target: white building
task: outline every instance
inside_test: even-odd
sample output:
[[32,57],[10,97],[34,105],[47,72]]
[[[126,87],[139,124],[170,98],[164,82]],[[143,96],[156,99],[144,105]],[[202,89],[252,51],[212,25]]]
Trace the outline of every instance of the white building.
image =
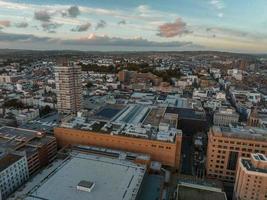
[[39,118],[39,109],[25,109],[21,110],[13,109],[9,109],[7,110],[6,111],[6,112],[14,114],[15,117],[18,124],[21,125],[22,125],[28,122],[29,121],[36,119],[38,116]]
[[20,155],[16,153],[2,153],[0,156],[0,200],[1,198],[4,200],[21,185],[28,180],[29,176],[28,167],[27,162],[26,155]]
[[239,115],[235,110],[228,108],[227,109],[221,108],[220,110],[215,112],[214,115],[214,120],[213,118],[214,125],[219,126],[227,126],[232,123],[237,123],[239,119]]
[[195,89],[193,92],[193,99],[200,99],[207,98],[208,94],[208,91],[204,90],[199,90]]

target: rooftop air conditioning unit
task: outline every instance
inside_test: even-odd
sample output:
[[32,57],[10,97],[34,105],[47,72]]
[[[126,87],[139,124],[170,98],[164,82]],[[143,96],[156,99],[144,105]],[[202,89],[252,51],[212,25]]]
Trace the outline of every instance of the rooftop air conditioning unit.
[[77,190],[81,191],[90,192],[91,192],[95,185],[95,183],[93,182],[83,180],[79,182],[77,186]]

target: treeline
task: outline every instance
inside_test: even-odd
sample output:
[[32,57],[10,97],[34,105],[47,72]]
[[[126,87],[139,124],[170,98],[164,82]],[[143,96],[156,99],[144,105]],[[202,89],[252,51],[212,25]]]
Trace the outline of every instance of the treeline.
[[107,66],[99,66],[95,64],[87,64],[87,65],[80,63],[81,68],[82,66],[82,71],[92,71],[102,73],[117,73],[116,67],[112,66],[113,65]]
[[142,73],[147,73],[149,72],[157,76],[162,78],[164,82],[171,82],[171,78],[175,78],[179,79],[181,75],[180,70],[176,68],[174,69],[170,69],[162,71],[158,71],[156,70],[156,66],[150,66],[146,63],[137,64],[133,63],[128,63],[122,66],[116,65],[118,66],[99,66],[95,64],[90,64],[86,65],[81,63],[80,64],[82,68],[82,71],[92,71],[102,73],[117,73],[122,70],[136,71]]

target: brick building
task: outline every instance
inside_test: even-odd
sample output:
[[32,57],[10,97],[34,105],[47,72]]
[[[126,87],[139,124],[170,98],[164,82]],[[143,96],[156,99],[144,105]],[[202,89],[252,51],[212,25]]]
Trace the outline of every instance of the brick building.
[[236,180],[234,190],[234,194],[233,199],[238,200],[250,200],[254,199],[261,200],[266,200],[267,198],[267,159],[265,155],[256,153],[258,154],[251,154],[251,158],[240,158],[238,164]]
[[180,155],[182,139],[182,133],[177,134],[174,142],[170,142],[157,140],[147,139],[117,135],[106,134],[98,132],[89,131],[58,127],[54,129],[54,133],[60,146],[71,145],[89,145],[114,149],[135,152],[140,153],[144,153],[150,155],[152,160],[158,161],[165,165],[171,166],[179,169],[180,159]]
[[207,159],[206,166],[207,176],[210,178],[215,178],[223,181],[234,182],[236,174],[236,170],[237,162],[240,157],[250,157],[250,154],[258,152],[266,155],[267,151],[267,130],[263,129],[249,127],[221,127],[215,126],[210,129],[208,136],[208,140]]

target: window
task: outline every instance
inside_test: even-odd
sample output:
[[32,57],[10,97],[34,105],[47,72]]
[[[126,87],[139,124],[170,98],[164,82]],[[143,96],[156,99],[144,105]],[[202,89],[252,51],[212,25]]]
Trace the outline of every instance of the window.
[[235,152],[231,151],[229,155],[229,157],[227,167],[228,170],[235,170],[236,168],[237,161],[238,157],[238,152]]

